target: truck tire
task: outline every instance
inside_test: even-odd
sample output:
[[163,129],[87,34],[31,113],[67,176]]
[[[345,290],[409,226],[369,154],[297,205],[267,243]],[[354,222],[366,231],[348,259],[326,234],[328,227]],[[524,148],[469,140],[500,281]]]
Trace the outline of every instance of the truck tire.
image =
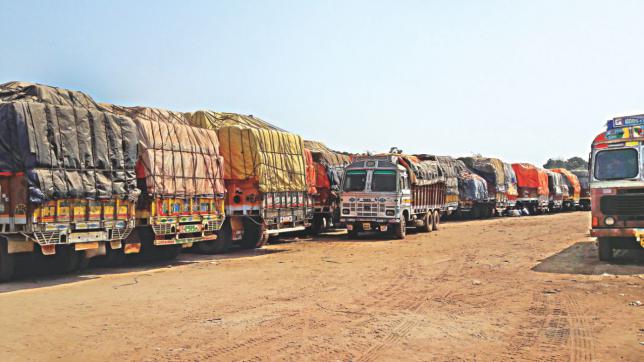
[[400,223],[394,224],[394,236],[398,239],[405,239],[406,235],[406,220],[404,216],[400,219]]
[[77,270],[80,260],[80,256],[78,252],[74,249],[74,245],[58,245],[56,248],[56,254],[52,256],[53,260],[53,268],[56,273],[67,274]]
[[155,253],[157,257],[161,260],[172,260],[176,259],[181,252],[182,250],[182,246],[180,245],[169,245],[165,246],[160,246],[156,247]]
[[613,249],[612,240],[611,238],[607,238],[601,237],[602,238],[598,238],[598,257],[600,261],[611,261],[613,258]]
[[247,217],[243,219],[243,223],[244,233],[242,239],[238,242],[242,249],[252,249],[256,248],[261,244],[262,238],[262,229],[261,225],[256,221]]
[[432,229],[433,221],[433,215],[430,211],[424,215],[422,222],[423,220],[423,225],[417,228],[421,232],[431,232],[433,228]]
[[118,249],[112,249],[110,244],[108,242],[106,248],[106,255],[101,258],[100,264],[109,267],[116,267],[120,266],[124,264],[126,259],[124,251],[124,245]]
[[433,231],[437,231],[439,229],[440,219],[440,214],[436,209],[432,214],[432,229]]
[[348,230],[347,237],[348,235],[348,239],[353,240],[357,239],[358,237],[358,232],[355,225],[354,226],[352,230]]
[[204,254],[213,254],[226,253],[230,248],[232,244],[232,230],[229,221],[225,221],[221,228],[218,232],[218,237],[214,240],[202,241],[195,244],[193,248],[196,252]]
[[2,238],[0,241],[0,282],[4,282],[10,280],[13,276],[15,268],[15,263],[13,255],[8,253],[8,244],[6,240]]
[[313,218],[311,225],[310,230],[309,229],[311,235],[318,235],[322,232],[325,227],[326,221],[323,215],[319,214],[315,214]]

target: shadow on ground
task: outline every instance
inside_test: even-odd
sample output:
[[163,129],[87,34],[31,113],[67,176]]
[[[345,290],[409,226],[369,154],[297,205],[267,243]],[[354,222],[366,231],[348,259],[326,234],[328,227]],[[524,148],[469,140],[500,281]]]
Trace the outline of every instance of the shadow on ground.
[[597,254],[597,248],[594,242],[590,241],[578,242],[571,246],[543,260],[531,270],[538,272],[566,274],[600,275],[605,273],[616,275],[631,275],[644,274],[644,250],[616,250],[614,260],[610,262],[605,262],[599,261]]
[[51,267],[36,260],[26,259],[22,261],[12,282],[0,284],[0,294],[14,291],[34,289],[74,283],[100,278],[103,276],[123,274],[135,272],[143,272],[192,264],[224,260],[254,257],[287,251],[287,249],[264,249],[244,250],[238,249],[225,254],[209,255],[190,253],[182,253],[177,259],[169,260],[143,260],[135,256],[129,257],[123,265],[118,267],[108,267],[96,266],[91,263],[87,269],[71,274],[57,274]]

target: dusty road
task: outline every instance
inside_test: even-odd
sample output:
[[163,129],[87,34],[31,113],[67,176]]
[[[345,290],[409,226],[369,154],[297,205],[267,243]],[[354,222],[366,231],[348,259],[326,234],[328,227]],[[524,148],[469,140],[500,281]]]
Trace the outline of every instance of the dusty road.
[[405,242],[368,238],[349,242],[342,236],[324,236],[316,239],[270,245],[261,250],[218,256],[182,255],[177,263],[149,265],[118,269],[89,269],[83,274],[64,277],[31,277],[0,286],[1,325],[0,360],[157,360],[176,359],[199,360],[500,360],[567,360],[582,361],[640,360],[644,359],[644,308],[628,304],[638,300],[644,303],[644,255],[632,252],[620,263],[607,264],[596,261],[595,248],[587,234],[588,213],[574,213],[558,215],[446,223],[438,233],[409,235]]

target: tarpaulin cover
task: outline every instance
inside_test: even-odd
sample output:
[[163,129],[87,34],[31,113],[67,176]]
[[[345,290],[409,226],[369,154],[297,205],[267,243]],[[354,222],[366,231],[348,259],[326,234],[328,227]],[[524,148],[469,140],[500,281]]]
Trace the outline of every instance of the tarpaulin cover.
[[411,183],[415,185],[429,185],[446,181],[440,169],[439,162],[435,160],[420,160],[416,155],[392,154],[399,158],[401,164],[409,171]]
[[459,197],[461,200],[478,201],[485,201],[489,199],[489,195],[487,187],[487,182],[481,177],[473,173],[468,174],[464,175],[459,178]]
[[573,195],[573,197],[578,199],[580,196],[581,190],[581,186],[580,182],[578,178],[575,174],[568,170],[563,168],[558,168],[554,169],[551,169],[551,171],[562,174],[567,179],[569,183],[572,187]]
[[494,158],[472,157],[464,157],[458,159],[463,161],[467,167],[485,179],[487,183],[493,185],[497,192],[506,192],[505,172],[502,160]]
[[286,132],[286,131],[257,117],[250,115],[245,115],[233,113],[219,112],[201,110],[190,113],[186,113],[186,115],[191,121],[192,125],[203,128],[217,130],[220,128],[227,126],[242,126],[250,128],[265,129]]
[[306,170],[306,181],[308,188],[308,193],[312,195],[317,194],[316,184],[317,182],[316,169],[311,152],[311,151],[305,148]]
[[225,160],[225,179],[240,180],[255,179],[258,183],[260,192],[307,191],[306,177],[306,167],[303,142],[300,136],[289,133],[264,129],[251,128],[240,126],[224,126],[217,131],[220,143],[220,151]]
[[325,166],[321,164],[316,162],[314,163],[316,174],[316,189],[331,189],[331,180],[329,176],[329,172]]
[[225,190],[223,179],[223,169],[224,161],[219,152],[219,143],[216,131],[190,126],[186,117],[181,113],[171,111],[141,107],[122,107],[110,105],[102,105],[118,113],[126,115],[133,119],[137,126],[139,141],[139,157],[145,171],[145,182],[148,194],[171,197],[183,197],[217,195],[223,194]]
[[526,163],[513,163],[512,167],[516,175],[518,188],[531,188],[536,189],[538,195],[549,195],[548,186],[548,176],[545,170],[536,167],[536,166]]
[[350,164],[350,155],[331,150],[327,146],[320,142],[307,140],[304,140],[304,144],[307,149],[311,150],[312,153],[317,154],[317,159],[322,163],[326,165],[333,166],[342,166]]
[[438,156],[432,155],[420,154],[415,156],[421,160],[438,162],[437,164],[445,180],[446,190],[446,195],[459,195],[458,180],[458,171],[457,167],[456,160],[449,156]]
[[507,195],[512,196],[518,196],[517,181],[516,175],[511,165],[507,163],[503,163],[505,176],[506,190]]
[[64,89],[45,85],[23,82],[14,81],[0,85],[0,99],[5,102],[17,101],[46,103],[52,105],[95,109],[99,108],[94,100],[89,96],[81,92]]
[[29,197],[31,202],[38,203],[48,200],[71,198],[102,199],[117,197],[134,199],[137,195],[135,172],[137,135],[135,124],[130,118],[99,110],[91,98],[79,92],[73,92],[45,86],[14,82],[0,86],[0,119],[2,130],[0,134],[0,172],[25,172],[29,186]]

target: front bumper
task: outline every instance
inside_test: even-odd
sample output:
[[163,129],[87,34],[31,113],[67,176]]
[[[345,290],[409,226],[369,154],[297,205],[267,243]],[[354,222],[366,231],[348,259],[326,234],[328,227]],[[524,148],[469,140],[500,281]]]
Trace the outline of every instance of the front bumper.
[[639,243],[642,248],[644,248],[644,228],[603,228],[601,229],[591,229],[590,233],[592,237],[608,237],[633,238]]

